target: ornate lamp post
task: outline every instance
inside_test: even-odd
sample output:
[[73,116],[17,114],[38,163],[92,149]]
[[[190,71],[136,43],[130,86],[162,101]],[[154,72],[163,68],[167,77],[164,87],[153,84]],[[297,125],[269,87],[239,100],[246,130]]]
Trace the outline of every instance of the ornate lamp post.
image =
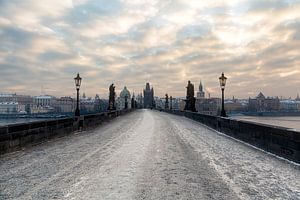
[[222,92],[222,106],[221,115],[222,117],[226,117],[226,114],[224,106],[224,92],[227,79],[228,78],[224,76],[224,74],[223,72],[220,78],[219,76],[220,85]]
[[81,81],[82,79],[79,74],[79,72],[75,78],[74,77],[75,83],[75,84],[77,92],[77,101],[75,113],[75,116],[78,117],[80,116],[79,103],[79,90],[81,85]]

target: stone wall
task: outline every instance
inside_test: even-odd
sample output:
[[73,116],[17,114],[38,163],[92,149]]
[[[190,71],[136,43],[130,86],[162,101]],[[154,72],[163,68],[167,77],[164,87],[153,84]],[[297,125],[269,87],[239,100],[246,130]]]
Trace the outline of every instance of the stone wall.
[[251,122],[247,122],[238,120],[219,117],[200,114],[199,113],[187,112],[176,110],[168,110],[164,112],[166,112],[186,117],[192,119],[208,126],[218,131],[235,138],[267,151],[290,160],[295,162],[300,163],[300,132],[285,128]]
[[70,118],[58,119],[26,123],[9,125],[5,126],[0,126],[0,155],[6,153],[11,152],[22,149],[24,147],[29,146],[40,143],[53,138],[62,137],[67,135],[75,131],[91,129],[99,125],[105,121],[107,121],[116,117],[127,113],[132,110],[123,111],[114,111],[106,113],[102,113],[90,115],[81,116],[79,120],[75,118]]

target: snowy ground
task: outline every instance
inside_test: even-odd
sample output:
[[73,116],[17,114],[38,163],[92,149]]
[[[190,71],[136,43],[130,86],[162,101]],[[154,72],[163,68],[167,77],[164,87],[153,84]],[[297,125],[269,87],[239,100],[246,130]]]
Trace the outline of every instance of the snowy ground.
[[145,110],[140,110],[116,119],[90,132],[84,132],[36,146],[21,152],[10,154],[0,158],[0,199],[35,199],[39,200],[48,199],[138,199],[227,199],[300,199],[300,167],[282,160],[211,130],[198,123],[185,118],[155,111]]

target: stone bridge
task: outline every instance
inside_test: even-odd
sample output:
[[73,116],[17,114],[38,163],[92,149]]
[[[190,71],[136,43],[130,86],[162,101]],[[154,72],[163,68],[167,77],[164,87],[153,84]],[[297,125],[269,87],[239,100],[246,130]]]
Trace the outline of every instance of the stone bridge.
[[[35,199],[39,200],[48,199],[138,199],[219,199],[300,199],[300,165],[266,152],[241,141],[251,137],[240,137],[234,130],[230,133],[229,128],[235,123],[218,121],[216,125],[210,124],[211,120],[201,121],[201,117],[185,113],[186,117],[163,112],[148,110],[137,110],[124,115],[117,113],[103,114],[95,116],[85,116],[83,131],[74,131],[76,124],[71,120],[43,122],[0,128],[1,152],[10,152],[1,155],[0,162],[0,199]],[[288,144],[296,150],[299,146],[293,147],[298,141],[299,137],[289,133],[293,138],[295,143]],[[227,135],[219,132],[214,129],[223,130]],[[298,159],[297,154],[291,157]],[[253,146],[257,143],[249,141]],[[240,125],[239,129],[247,125]],[[238,140],[232,137],[237,135]],[[258,141],[258,145],[264,144]],[[86,127],[95,127],[90,129]]]

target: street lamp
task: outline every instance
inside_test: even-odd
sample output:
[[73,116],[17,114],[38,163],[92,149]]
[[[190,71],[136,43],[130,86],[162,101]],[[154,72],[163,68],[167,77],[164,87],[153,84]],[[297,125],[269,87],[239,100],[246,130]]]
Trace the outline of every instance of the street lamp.
[[75,84],[77,92],[77,104],[75,112],[75,116],[78,117],[80,116],[79,103],[79,90],[81,85],[81,81],[82,79],[79,74],[79,72],[75,78],[74,77],[75,83]]
[[224,106],[224,92],[227,79],[224,75],[224,74],[223,72],[220,78],[219,76],[220,85],[222,92],[222,106],[221,115],[222,117],[226,117],[226,114]]

